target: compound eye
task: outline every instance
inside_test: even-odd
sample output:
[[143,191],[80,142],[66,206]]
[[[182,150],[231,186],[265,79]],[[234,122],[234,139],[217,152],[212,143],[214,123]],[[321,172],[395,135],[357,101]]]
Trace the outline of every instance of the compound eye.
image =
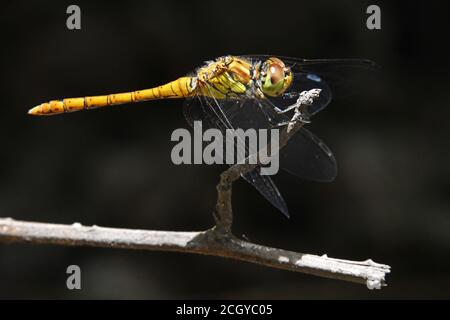
[[276,63],[271,63],[269,66],[268,70],[268,74],[271,80],[271,83],[275,84],[279,82],[280,81],[284,80],[285,74],[284,69],[280,64]]

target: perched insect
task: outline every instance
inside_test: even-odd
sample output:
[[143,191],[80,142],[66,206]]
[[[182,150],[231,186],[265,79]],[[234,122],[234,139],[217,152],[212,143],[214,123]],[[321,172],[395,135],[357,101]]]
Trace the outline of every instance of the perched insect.
[[[356,68],[372,68],[376,65],[369,60],[357,59],[305,59],[259,55],[225,56],[207,62],[193,74],[154,88],[123,93],[56,100],[41,104],[29,110],[30,115],[51,115],[128,103],[170,98],[187,98],[184,104],[184,113],[190,125],[196,120],[201,120],[205,127],[223,130],[239,128],[271,128],[286,125],[290,119],[289,114],[296,106],[296,102],[301,92],[312,89],[321,89],[320,95],[308,109],[303,111],[302,120],[308,122],[310,118],[328,105],[334,92],[345,86],[348,75]],[[306,129],[302,127],[290,140],[280,153],[280,165],[287,171],[301,178],[318,181],[332,181],[337,175],[337,166],[333,154],[322,141]],[[244,179],[254,186],[268,201],[288,217],[287,205],[271,178],[260,174],[259,167],[243,175]]]

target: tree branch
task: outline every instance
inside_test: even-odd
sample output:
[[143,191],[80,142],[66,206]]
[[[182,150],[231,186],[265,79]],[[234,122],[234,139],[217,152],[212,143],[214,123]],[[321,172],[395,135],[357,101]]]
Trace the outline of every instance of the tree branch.
[[325,255],[320,256],[300,253],[255,244],[239,239],[233,235],[231,230],[233,220],[231,200],[233,182],[260,165],[259,160],[268,154],[273,155],[286,145],[289,140],[304,124],[303,111],[317,99],[320,93],[319,88],[300,93],[298,98],[291,121],[280,129],[280,137],[278,148],[272,148],[271,144],[254,154],[249,156],[244,163],[234,165],[221,174],[219,184],[217,185],[218,197],[214,214],[216,225],[211,229],[199,232],[182,232],[137,230],[83,226],[78,223],[66,225],[16,221],[10,218],[0,218],[0,242],[21,242],[37,244],[51,244],[73,246],[85,246],[115,248],[166,251],[187,252],[222,257],[249,262],[280,269],[305,273],[323,277],[337,279],[366,284],[369,289],[380,289],[385,283],[385,275],[390,272],[390,266],[376,263],[371,260],[361,261],[354,261],[330,258]]
[[35,244],[48,244],[72,246],[84,246],[129,249],[194,253],[240,260],[280,269],[305,273],[328,278],[338,279],[365,284],[371,289],[380,288],[384,285],[385,275],[391,271],[389,266],[376,263],[370,260],[362,261],[353,261],[329,258],[325,255],[320,256],[316,255],[299,253],[260,245],[241,240],[231,235],[225,238],[221,236],[213,229],[201,232],[185,232],[157,231],[111,228],[92,226],[83,226],[77,223],[69,225],[16,221],[10,218],[0,218],[0,241],[5,243],[20,242]]

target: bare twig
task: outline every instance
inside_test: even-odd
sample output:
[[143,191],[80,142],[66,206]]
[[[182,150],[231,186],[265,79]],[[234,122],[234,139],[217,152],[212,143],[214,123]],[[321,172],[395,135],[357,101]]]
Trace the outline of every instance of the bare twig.
[[[385,284],[385,275],[390,272],[390,266],[376,263],[371,260],[361,261],[354,261],[330,258],[325,255],[320,256],[300,253],[255,244],[236,238],[231,231],[233,219],[231,201],[232,185],[241,175],[251,171],[259,165],[257,161],[247,161],[246,163],[234,165],[221,174],[220,181],[217,186],[218,196],[214,217],[216,221],[216,226],[209,230],[198,232],[182,232],[139,230],[108,228],[93,226],[83,226],[78,223],[67,225],[17,221],[8,218],[0,219],[0,242],[23,242],[37,244],[51,244],[73,246],[86,246],[131,249],[187,252],[229,258],[281,269],[306,273],[318,276],[366,284],[369,289],[380,288]],[[279,148],[273,151],[270,144],[266,147],[272,155],[284,147],[295,132],[299,130],[304,123],[301,110],[309,105],[320,95],[320,90],[314,89],[300,94],[291,122],[280,130]],[[260,160],[267,150],[261,150],[248,158],[255,157]]]
[[320,256],[293,252],[259,245],[238,239],[231,235],[227,238],[220,237],[213,229],[202,232],[180,232],[139,230],[108,228],[93,226],[83,226],[77,223],[70,225],[53,224],[17,221],[4,217],[0,222],[0,242],[22,242],[36,244],[51,244],[73,246],[85,246],[130,249],[186,252],[217,256],[255,263],[275,268],[306,273],[323,277],[345,280],[353,282],[366,284],[369,288],[380,288],[384,284],[385,276],[390,270],[389,266],[375,263],[370,260],[360,262],[330,258],[325,255]]

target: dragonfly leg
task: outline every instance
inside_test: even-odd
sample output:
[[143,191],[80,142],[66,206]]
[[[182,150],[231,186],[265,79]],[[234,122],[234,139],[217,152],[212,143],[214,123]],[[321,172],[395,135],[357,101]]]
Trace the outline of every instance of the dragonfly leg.
[[293,114],[292,118],[279,124],[281,126],[294,124],[294,123],[299,121],[306,124],[310,123],[312,121],[310,121],[308,113],[301,110],[300,111],[301,103],[299,98],[297,102],[285,109],[280,112],[277,111],[277,113],[282,114],[284,114],[292,110],[294,110],[294,114]]
[[275,109],[275,111],[279,114],[283,114],[287,113],[292,110],[295,109],[299,108],[301,104],[298,100],[295,103],[287,107],[286,109],[282,110],[278,108]]
[[287,113],[292,110],[299,107],[300,105],[300,94],[296,92],[290,92],[288,93],[284,93],[282,97],[284,99],[292,99],[297,98],[296,102],[289,106],[285,109],[281,109],[277,107],[274,108],[274,109],[277,114],[282,114]]
[[304,123],[310,123],[308,110],[306,108],[305,110],[304,102],[302,99],[302,95],[300,94],[293,93],[289,93],[287,98],[291,98],[295,97],[295,95],[298,97],[295,103],[294,103],[283,110],[278,109],[274,110],[279,114],[284,114],[294,110],[294,114],[292,118],[288,123],[290,123],[294,121],[300,121]]
[[[266,105],[260,104],[260,108],[263,114],[271,126],[271,127],[276,128],[282,127],[290,124],[294,122],[300,121],[304,123],[308,123],[310,122],[308,117],[305,117],[299,109],[301,104],[298,99],[293,105],[288,107],[288,110],[282,110],[274,106],[268,110]],[[279,117],[279,116],[294,109],[295,111],[293,117],[285,117],[287,116]],[[274,114],[270,112],[275,111],[275,114]]]

